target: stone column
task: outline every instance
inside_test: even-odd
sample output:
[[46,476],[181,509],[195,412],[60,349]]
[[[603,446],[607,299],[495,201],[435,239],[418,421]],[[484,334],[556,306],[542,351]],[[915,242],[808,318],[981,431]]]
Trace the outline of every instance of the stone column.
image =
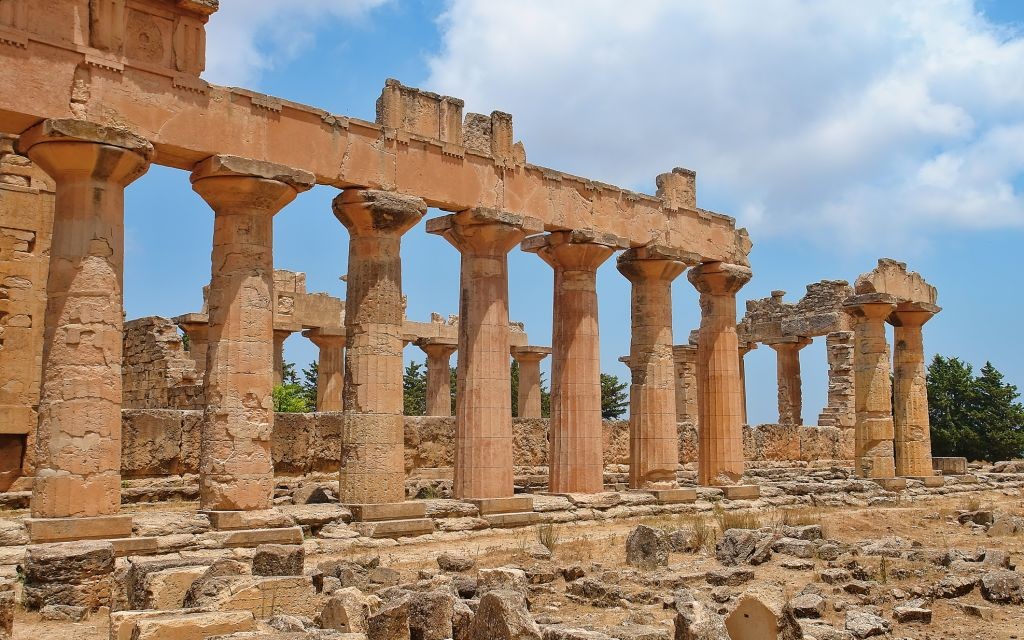
[[188,338],[189,348],[189,355],[195,364],[196,372],[200,379],[205,375],[206,363],[209,339],[209,320],[206,314],[191,313],[173,318],[174,322],[184,331]]
[[119,517],[120,493],[123,314],[124,188],[147,171],[154,150],[148,141],[125,131],[76,120],[45,120],[22,134],[19,148],[55,181],[54,223],[46,289],[47,303],[44,320],[41,393],[39,401],[34,484],[30,510],[33,519],[79,518],[65,529],[59,522],[34,521],[28,524],[33,543],[88,537],[121,537],[131,535],[131,517]]
[[625,250],[617,259],[617,268],[631,283],[631,346],[628,364],[631,370],[630,403],[630,460],[629,487],[635,489],[661,489],[674,487],[678,462],[678,433],[676,425],[675,380],[673,357],[671,288],[673,280],[687,268],[682,254],[656,245]]
[[284,362],[284,342],[294,333],[302,329],[297,326],[293,328],[287,328],[275,327],[273,330],[273,384],[276,386],[283,384]]
[[339,495],[342,503],[359,504],[397,503],[404,500],[403,339],[403,303],[401,279],[401,236],[421,220],[428,207],[421,198],[383,191],[364,189],[346,189],[333,201],[334,213],[350,233],[345,322],[347,337],[345,372],[344,409],[348,412],[343,429]]
[[832,331],[826,335],[827,362],[829,366],[828,377],[827,405],[819,416],[818,422],[819,426],[833,426],[843,429],[853,429],[855,425],[855,399],[853,367],[854,335],[853,331]]
[[457,349],[457,341],[436,337],[417,339],[416,344],[427,354],[426,395],[426,416],[452,416],[451,401],[451,380],[450,357]]
[[698,478],[701,485],[729,485],[738,482],[744,472],[743,433],[743,406],[736,326],[736,294],[753,276],[748,267],[720,262],[703,263],[689,272],[688,278],[699,292],[702,315],[698,341],[698,404],[699,418],[698,441]]
[[927,477],[933,475],[931,455],[925,358],[923,345],[922,326],[940,310],[937,306],[923,303],[906,303],[900,305],[889,319],[894,325],[894,391],[893,398],[895,475],[903,477]]
[[629,246],[623,239],[587,231],[559,231],[547,235],[526,239],[522,249],[536,253],[554,269],[554,278],[549,459],[549,491],[557,493],[596,493],[603,491],[603,437],[601,407],[601,374],[596,276],[597,269],[618,249]]
[[509,365],[510,345],[508,318],[508,274],[507,253],[526,236],[543,230],[541,224],[535,219],[484,208],[477,208],[427,221],[428,232],[441,235],[461,252],[459,339],[457,372],[455,469],[453,491],[456,498],[479,499],[512,497],[513,493],[513,436],[512,432]]
[[868,478],[893,478],[895,474],[893,442],[894,430],[891,397],[890,364],[885,322],[895,308],[896,299],[889,294],[859,294],[846,300],[843,308],[853,316],[855,337],[854,360],[856,420],[855,431],[855,470],[858,476]]
[[318,347],[319,353],[317,371],[317,389],[316,412],[343,411],[344,362],[344,350],[346,343],[346,332],[344,328],[318,328],[304,331],[302,336],[306,337]]
[[209,511],[245,511],[271,508],[274,485],[271,453],[273,364],[273,216],[298,195],[314,185],[313,174],[279,165],[220,154],[196,164],[191,177],[193,188],[215,211],[211,278],[208,297],[209,341],[204,389],[206,400],[200,450],[200,508]]
[[777,381],[779,425],[802,425],[802,385],[799,355],[799,351],[811,343],[811,339],[803,337],[787,337],[765,343],[777,352]]
[[673,353],[674,369],[676,377],[675,393],[676,397],[676,421],[696,425],[698,420],[697,404],[696,369],[697,346],[692,344],[673,345]]
[[535,346],[517,346],[510,349],[511,354],[519,366],[519,375],[517,401],[517,418],[542,418],[542,410],[540,362],[552,352],[551,348]]
[[739,342],[739,369],[741,390],[742,422],[744,425],[748,424],[747,409],[746,378],[745,380],[745,357],[750,351],[758,349],[758,343],[752,342]]

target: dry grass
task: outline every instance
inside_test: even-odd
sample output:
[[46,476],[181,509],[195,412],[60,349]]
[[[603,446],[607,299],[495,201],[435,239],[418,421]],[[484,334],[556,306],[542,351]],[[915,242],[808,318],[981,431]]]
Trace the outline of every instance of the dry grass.
[[697,516],[692,523],[692,536],[690,542],[690,547],[696,551],[702,550],[712,554],[718,539],[718,533],[714,526],[710,525],[706,519],[702,516]]
[[726,511],[721,507],[716,505],[713,513],[719,529],[723,533],[729,529],[758,529],[763,526],[760,514],[750,511]]
[[548,523],[538,525],[536,529],[537,539],[539,543],[553,553],[558,543],[559,535],[553,524]]

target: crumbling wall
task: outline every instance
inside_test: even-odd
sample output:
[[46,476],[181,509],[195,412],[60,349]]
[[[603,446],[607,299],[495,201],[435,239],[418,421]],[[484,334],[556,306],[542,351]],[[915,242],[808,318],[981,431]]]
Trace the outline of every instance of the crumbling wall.
[[824,280],[807,285],[805,294],[796,304],[784,302],[785,291],[773,291],[770,297],[747,301],[745,314],[737,328],[741,342],[763,342],[789,337],[810,337],[823,336],[831,332],[850,330],[850,321],[842,306],[844,300],[853,294],[853,289],[845,280]]
[[124,324],[124,349],[122,373],[122,406],[126,409],[201,409],[205,403],[201,377],[197,373],[195,363],[186,351],[177,327],[170,319],[154,316],[129,321]]

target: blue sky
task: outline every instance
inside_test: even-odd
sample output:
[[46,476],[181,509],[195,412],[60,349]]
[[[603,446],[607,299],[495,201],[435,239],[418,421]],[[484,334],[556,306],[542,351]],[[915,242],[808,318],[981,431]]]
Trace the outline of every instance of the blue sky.
[[[944,311],[925,327],[926,350],[981,363],[990,359],[1014,384],[1024,387],[1024,353],[1017,335],[1023,308],[1020,280],[1024,265],[1024,2],[941,0],[927,3],[772,0],[766,3],[638,0],[627,14],[611,0],[520,1],[308,0],[298,9],[285,0],[221,0],[222,10],[210,20],[208,80],[242,86],[370,121],[385,78],[464,98],[467,112],[510,111],[531,162],[653,194],[655,175],[680,165],[697,170],[699,205],[734,216],[752,233],[754,278],[739,294],[739,303],[781,289],[795,302],[807,283],[827,278],[852,280],[884,256],[904,261],[938,287]],[[191,190],[185,172],[156,167],[127,190],[125,301],[127,316],[172,315],[200,309],[201,287],[209,281],[212,212]],[[329,209],[336,189],[319,187],[302,195],[275,219],[275,265],[308,273],[308,289],[344,297],[348,237]],[[443,240],[425,233],[422,223],[403,238],[404,284],[412,319],[457,312],[458,254]],[[550,344],[552,273],[538,257],[515,250],[510,255],[510,316],[525,322],[534,344]],[[629,289],[610,261],[598,272],[603,370],[628,376],[617,358],[629,351]],[[775,353],[764,347],[747,356],[748,413],[753,423],[776,420]],[[812,424],[825,401],[825,351],[820,339],[800,353],[804,374],[804,421]],[[684,275],[674,286],[675,341],[682,342],[700,320],[696,294]],[[303,366],[316,357],[316,349],[298,335],[286,342],[286,358]],[[424,360],[421,351],[409,346],[406,359]]]

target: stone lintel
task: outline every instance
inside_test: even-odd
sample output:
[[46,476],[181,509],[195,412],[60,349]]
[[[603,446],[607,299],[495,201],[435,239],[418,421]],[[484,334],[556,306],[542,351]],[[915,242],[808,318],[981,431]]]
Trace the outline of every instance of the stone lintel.
[[616,250],[629,248],[629,243],[627,239],[608,233],[604,233],[589,229],[582,230],[558,230],[545,234],[528,237],[521,242],[520,247],[524,252],[537,253],[543,248],[558,246],[564,244],[594,244]]
[[18,143],[19,152],[25,154],[36,144],[51,142],[85,142],[103,144],[121,148],[131,151],[150,161],[154,153],[151,142],[125,129],[106,126],[83,120],[69,119],[46,119],[21,134]]
[[544,229],[543,224],[538,218],[510,213],[496,209],[485,207],[476,207],[456,213],[429,219],[426,224],[426,229],[428,233],[441,235],[458,225],[495,224],[503,224],[515,227],[529,234],[541,233]]
[[107,516],[60,518],[26,518],[24,522],[33,544],[87,540],[101,540],[117,538],[126,538],[132,536],[132,515],[112,515]]
[[502,498],[469,499],[464,501],[473,504],[477,507],[481,516],[511,513],[528,512],[533,512],[533,497],[526,495],[521,495]]
[[898,301],[896,297],[889,294],[881,293],[868,293],[851,296],[843,302],[843,306],[847,308],[858,307],[868,305],[896,305]]
[[629,248],[618,256],[617,261],[623,263],[639,260],[667,260],[681,262],[689,266],[700,264],[700,255],[661,244],[649,244],[644,246]]
[[303,331],[303,325],[296,323],[275,323],[272,330],[276,333],[289,333],[289,334]]
[[223,154],[211,156],[196,164],[191,175],[191,182],[213,177],[249,177],[276,181],[289,185],[298,192],[306,191],[314,186],[316,182],[315,176],[307,171],[275,163],[236,156]]
[[526,345],[524,346],[512,346],[510,349],[510,355],[518,361],[529,361],[534,360],[539,361],[546,357],[552,353],[551,347]]
[[352,512],[352,522],[371,522],[408,520],[424,518],[426,514],[425,503],[416,501],[404,501],[406,502],[367,504],[349,504],[345,506]]

